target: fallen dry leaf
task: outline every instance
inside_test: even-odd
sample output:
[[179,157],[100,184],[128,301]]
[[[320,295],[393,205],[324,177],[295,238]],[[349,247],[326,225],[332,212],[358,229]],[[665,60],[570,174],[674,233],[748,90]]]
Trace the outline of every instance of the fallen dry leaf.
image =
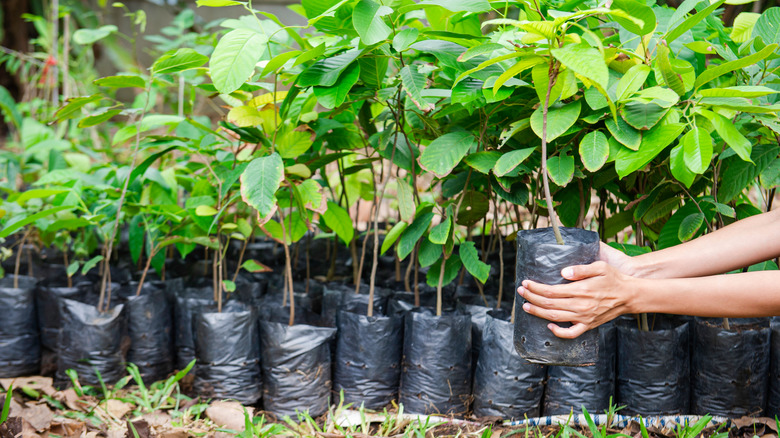
[[117,419],[121,419],[129,412],[133,409],[133,405],[119,400],[113,399],[108,399],[105,404],[105,409],[109,414]]
[[66,438],[71,438],[80,437],[86,430],[86,426],[84,422],[71,419],[58,419],[53,421],[49,431],[49,435],[57,435]]
[[44,432],[50,427],[53,419],[53,412],[44,404],[39,404],[35,402],[27,402],[21,413],[21,415],[25,420],[29,422],[32,427],[39,432]]
[[216,424],[235,431],[245,431],[245,426],[244,408],[251,417],[254,412],[254,408],[250,407],[245,408],[240,403],[236,402],[219,401],[211,404],[205,411],[207,417],[211,419]]
[[152,413],[143,414],[142,419],[145,420],[152,428],[170,427],[172,419],[167,413],[163,412],[156,412]]
[[186,429],[182,428],[177,428],[161,432],[157,436],[157,438],[188,438],[188,434]]
[[149,424],[146,420],[141,419],[133,422],[128,421],[127,424],[128,429],[125,435],[126,438],[151,438],[152,436]]
[[47,395],[51,396],[57,391],[53,386],[53,379],[49,377],[35,376],[30,377],[24,377],[0,379],[0,386],[7,391],[12,383],[14,388],[19,389],[25,387],[35,390]]

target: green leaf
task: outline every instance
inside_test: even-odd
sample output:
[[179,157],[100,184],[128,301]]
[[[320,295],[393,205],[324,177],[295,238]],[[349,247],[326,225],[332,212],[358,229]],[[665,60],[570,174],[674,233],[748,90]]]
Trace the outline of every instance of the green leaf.
[[[297,85],[303,88],[311,86],[331,86],[335,84],[343,71],[351,64],[355,61],[360,54],[359,50],[352,50],[339,55],[326,58],[318,61],[306,69],[299,75]],[[300,56],[306,55],[307,52]]]
[[616,122],[611,118],[607,119],[605,123],[608,130],[612,135],[614,139],[628,148],[635,151],[638,150],[642,141],[642,133],[629,125],[622,117],[618,117]]
[[391,229],[387,234],[384,239],[381,247],[380,254],[382,255],[386,253],[389,248],[393,245],[398,238],[404,231],[408,225],[406,222],[397,222]]
[[671,26],[663,38],[667,44],[670,44],[707,17],[712,16],[712,13],[726,1],[724,0],[717,0],[704,9],[698,12],[694,15],[688,18],[680,24]]
[[414,201],[414,196],[412,188],[405,180],[399,179],[397,187],[398,189],[398,206],[401,220],[407,223],[411,223],[414,219],[416,207]]
[[488,174],[493,169],[498,159],[503,155],[497,151],[482,151],[466,156],[464,160],[469,166],[483,174]]
[[354,27],[360,37],[361,41],[366,45],[373,45],[387,39],[393,30],[387,25],[382,17],[390,14],[394,11],[389,7],[380,5],[370,0],[360,0],[355,6],[353,11],[352,18]]
[[447,241],[449,237],[452,224],[452,217],[448,214],[440,223],[432,228],[429,234],[428,239],[432,242],[436,244],[444,245]]
[[196,206],[195,213],[198,216],[215,216],[218,212],[216,209],[210,206],[204,205]]
[[13,400],[13,383],[11,383],[8,390],[5,395],[5,398],[2,409],[0,412],[0,424],[5,423],[9,416],[10,412],[11,403]]
[[652,70],[650,67],[644,64],[639,64],[630,68],[623,76],[618,83],[616,91],[617,101],[622,101],[634,94],[644,85],[647,78]]
[[397,33],[393,39],[392,46],[396,51],[401,52],[407,50],[417,39],[419,35],[419,30],[415,28],[406,28]]
[[428,213],[424,213],[417,217],[411,225],[403,231],[402,235],[400,237],[397,249],[398,258],[401,260],[405,259],[412,251],[415,245],[419,240],[428,228],[434,215],[433,213],[429,212]]
[[720,114],[705,110],[701,110],[700,113],[711,121],[716,131],[729,147],[733,149],[742,160],[751,162],[751,156],[752,144],[739,130],[730,120]]
[[425,88],[427,81],[426,77],[421,73],[419,71],[416,65],[411,66],[407,65],[401,69],[399,73],[404,90],[415,105],[423,112],[429,112],[435,108],[434,104],[426,102],[422,96],[422,92]]
[[442,245],[433,243],[426,239],[421,239],[420,244],[418,256],[418,260],[421,267],[426,267],[430,266],[442,257]]
[[130,87],[141,88],[145,88],[146,84],[145,80],[139,76],[135,75],[119,75],[117,76],[111,76],[100,78],[94,81],[95,85],[114,88]]
[[206,7],[221,7],[239,5],[243,5],[243,3],[238,1],[230,0],[196,0],[197,7],[205,6]]
[[704,213],[698,212],[686,216],[682,221],[678,229],[678,239],[682,242],[690,241],[696,234],[704,223],[705,217]]
[[98,255],[85,262],[83,266],[82,267],[82,275],[87,275],[88,272],[96,266],[99,262],[103,260],[103,256],[102,255]]
[[66,104],[58,109],[55,115],[55,120],[60,121],[76,117],[80,115],[80,110],[86,105],[100,101],[104,97],[98,93],[87,97],[78,97],[67,99]]
[[117,26],[113,25],[105,25],[95,29],[79,29],[74,32],[72,38],[76,44],[85,45],[92,44],[107,37],[113,33],[117,32],[118,30]]
[[268,39],[266,36],[245,28],[237,28],[224,35],[219,41],[211,56],[209,67],[212,80],[216,89],[223,94],[229,94],[236,90],[252,76],[256,64],[265,52]]
[[[614,0],[610,7],[613,10],[617,9],[625,12],[627,16],[619,14],[612,14],[611,17],[627,30],[632,33],[641,36],[649,34],[656,28],[656,17],[652,9],[641,2],[634,0]],[[640,20],[643,24],[641,26],[628,17]]]
[[695,85],[696,89],[709,82],[725,74],[735,70],[744,68],[755,64],[773,54],[778,47],[778,44],[772,44],[765,47],[761,50],[757,52],[747,56],[712,67],[706,69],[696,78]]
[[419,163],[424,169],[432,173],[438,177],[442,178],[449,174],[454,168],[472,148],[476,149],[477,145],[476,140],[470,132],[454,132],[442,136],[436,139],[425,148],[420,156]]
[[240,177],[240,192],[243,200],[249,205],[256,209],[258,213],[258,224],[261,225],[268,221],[276,209],[276,199],[275,194],[281,183],[284,177],[284,166],[282,160],[278,152],[268,156],[256,158],[251,161]]
[[66,273],[68,277],[72,277],[78,270],[79,266],[80,266],[78,261],[73,261],[75,262],[70,263],[66,269]]
[[348,67],[340,77],[338,81],[335,85],[328,87],[314,86],[313,90],[318,102],[325,108],[332,109],[339,107],[343,104],[349,92],[359,79],[361,70],[359,63],[353,63]]
[[421,5],[436,5],[444,8],[452,12],[467,12],[478,13],[487,11],[491,9],[490,3],[486,0],[424,0],[419,3]]
[[757,144],[752,148],[751,157],[751,162],[745,161],[740,157],[732,156],[724,159],[721,163],[720,179],[717,194],[717,201],[723,203],[727,203],[736,197],[748,186],[755,183],[757,178],[770,164],[773,160],[777,158],[778,150],[776,145],[762,144]]
[[347,211],[339,205],[331,201],[327,201],[328,208],[322,216],[322,218],[327,226],[336,233],[336,234],[347,246],[353,240],[354,234],[354,230],[352,220]]
[[655,158],[661,151],[678,138],[685,126],[679,123],[673,124],[661,125],[646,133],[643,137],[642,142],[638,151],[633,151],[629,149],[621,149],[616,158],[615,163],[615,168],[618,175],[621,179],[633,172],[642,168]]
[[461,261],[458,255],[453,255],[445,261],[442,259],[438,260],[435,264],[430,267],[426,275],[426,283],[432,287],[437,287],[439,283],[439,279],[441,268],[441,262],[445,263],[445,268],[443,277],[441,281],[442,285],[445,286],[452,282],[457,276],[462,265]]
[[12,222],[6,223],[4,228],[0,229],[0,238],[4,238],[12,234],[25,226],[38,220],[61,211],[68,210],[72,210],[75,206],[66,206],[58,206],[27,216],[21,217],[17,220]]
[[293,50],[289,51],[283,52],[273,57],[266,65],[260,75],[262,78],[276,71],[283,66],[290,60],[302,54],[301,50]]
[[115,110],[108,110],[104,111],[82,118],[79,122],[77,126],[80,128],[85,128],[95,126],[109,120],[123,111],[115,108]]
[[629,102],[621,108],[620,112],[623,119],[634,128],[640,130],[648,130],[653,128],[668,112],[668,108],[665,108],[655,103],[646,103],[633,101],[635,102]]
[[552,55],[564,65],[578,74],[600,85],[606,90],[609,80],[609,75],[608,68],[603,55],[600,51],[583,43],[584,44],[570,44],[560,48],[551,49]]
[[775,43],[780,44],[780,7],[771,7],[763,12],[755,24],[752,34],[753,38],[760,37],[765,44]]
[[686,88],[681,75],[675,71],[671,64],[669,47],[659,44],[657,47],[657,55],[656,59],[658,68],[662,75],[665,84],[681,97],[686,93]]
[[[550,142],[561,136],[572,127],[579,117],[581,110],[581,102],[578,100],[562,106],[559,104],[550,108],[549,107],[547,121],[547,141]],[[534,112],[531,117],[531,127],[538,137],[542,139],[543,117],[543,105],[540,105]]]
[[679,144],[670,150],[670,170],[675,179],[679,181],[689,188],[695,180],[696,174],[691,171],[685,163],[683,145]]
[[496,162],[493,171],[496,176],[501,177],[511,172],[520,164],[524,161],[534,152],[535,148],[528,148],[510,151],[502,155]]
[[562,154],[562,155],[550,157],[547,161],[547,169],[549,177],[554,183],[560,187],[564,187],[570,182],[573,177],[574,171],[574,157],[567,154]]
[[[538,56],[530,56],[528,57],[524,57],[515,64],[500,75],[493,85],[493,93],[497,94],[503,84],[507,82],[510,79],[528,69],[537,66],[546,60],[542,57]],[[553,87],[553,91],[557,88]]]
[[701,128],[696,127],[690,130],[682,137],[680,141],[683,146],[684,154],[684,161],[687,167],[693,172],[697,174],[702,174],[709,166],[713,153],[713,147],[712,140],[708,132]]
[[485,284],[488,278],[490,271],[490,266],[480,260],[474,242],[470,241],[466,241],[461,244],[459,250],[459,256],[464,266],[468,272],[483,284]]
[[360,67],[360,78],[365,86],[372,88],[379,89],[383,88],[388,68],[388,57],[381,55],[377,55],[375,56],[365,56],[358,59],[358,63]]
[[20,112],[14,99],[6,88],[0,85],[0,110],[5,113],[17,129],[20,129],[22,125],[22,117]]
[[229,292],[234,292],[236,288],[236,283],[230,280],[222,280],[222,283],[224,291]]
[[[186,48],[182,48],[172,52],[168,52],[155,61],[150,70],[155,74],[171,74],[199,67],[205,64],[209,61],[208,57],[199,53],[192,49]],[[212,69],[212,79],[214,73]],[[232,92],[232,89],[226,93]],[[221,90],[219,86],[217,88]]]
[[[730,36],[733,41],[741,44],[747,42],[750,38],[756,23],[761,15],[761,14],[750,12],[740,12],[734,20],[732,30]],[[762,40],[766,43],[770,43],[774,41],[771,41]]]
[[770,88],[762,86],[732,86],[734,87],[702,89],[697,92],[704,97],[731,97],[752,98],[766,96],[772,94],[776,94],[780,92]]
[[592,131],[584,136],[579,145],[579,151],[582,162],[586,169],[592,172],[596,172],[605,164],[609,154],[609,147],[606,135],[600,131]]
[[489,210],[489,200],[487,196],[480,192],[473,190],[464,192],[462,205],[455,220],[457,224],[462,225],[467,227],[472,226],[484,218]]

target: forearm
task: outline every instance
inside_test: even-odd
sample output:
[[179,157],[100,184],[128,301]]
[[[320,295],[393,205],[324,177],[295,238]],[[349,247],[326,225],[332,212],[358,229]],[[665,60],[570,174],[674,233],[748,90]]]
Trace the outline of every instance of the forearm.
[[626,308],[629,313],[666,313],[697,316],[716,317],[752,317],[780,315],[780,271],[758,271],[752,272],[693,278],[651,279],[634,279],[636,288],[632,288],[632,296]]
[[780,256],[780,210],[743,219],[714,232],[677,246],[635,257],[632,260],[629,274],[637,277],[648,278],[668,278],[697,277],[722,273],[737,269]]

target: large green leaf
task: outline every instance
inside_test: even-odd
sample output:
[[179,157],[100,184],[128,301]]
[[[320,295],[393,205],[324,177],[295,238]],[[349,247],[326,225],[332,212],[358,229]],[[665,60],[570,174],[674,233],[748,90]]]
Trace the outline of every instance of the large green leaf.
[[457,224],[463,225],[468,227],[474,225],[485,217],[489,210],[489,198],[482,193],[474,190],[468,190],[463,195],[462,205],[455,219]]
[[458,275],[462,266],[460,258],[457,254],[453,254],[450,258],[445,261],[442,259],[439,260],[430,267],[426,275],[426,283],[432,287],[437,287],[440,281],[441,265],[443,261],[445,264],[444,274],[441,280],[441,284],[445,286],[452,282]]
[[[743,43],[749,40],[755,26],[755,25],[761,14],[750,12],[741,12],[734,20],[732,30],[730,36],[732,40],[738,43]],[[767,43],[774,42],[763,40]]]
[[182,48],[172,52],[168,52],[155,61],[151,67],[151,71],[156,74],[170,74],[202,66],[209,61],[208,57],[199,53],[192,49],[186,48]]
[[468,272],[483,284],[486,282],[490,273],[490,266],[480,260],[474,242],[470,241],[466,241],[461,244],[459,248],[459,256],[464,266]]
[[741,157],[733,156],[727,158],[722,161],[720,176],[720,181],[718,182],[717,201],[721,203],[728,203],[738,195],[747,187],[755,182],[757,177],[765,170],[778,155],[778,148],[776,145],[764,144],[757,144],[752,148],[751,157],[752,162],[744,161]]
[[681,75],[674,70],[670,58],[670,51],[667,46],[660,44],[657,47],[657,55],[656,60],[658,69],[661,73],[664,83],[681,97],[686,93],[686,88]]
[[376,53],[370,56],[363,56],[358,59],[358,63],[360,67],[360,78],[363,84],[371,88],[379,89],[383,87],[389,64],[389,57]]
[[410,224],[414,219],[415,212],[416,208],[414,200],[414,194],[411,186],[403,179],[397,179],[397,185],[398,207],[401,220]]
[[684,154],[684,160],[687,167],[693,172],[697,174],[702,174],[709,166],[713,153],[713,148],[712,139],[708,132],[701,128],[697,127],[690,130],[682,137],[680,141],[683,146]]
[[266,36],[245,28],[239,28],[229,32],[220,39],[210,59],[209,66],[211,77],[215,87],[221,94],[229,94],[236,90],[252,76],[256,64],[265,52],[268,39]]
[[354,230],[352,220],[347,211],[339,205],[331,201],[328,201],[327,206],[327,210],[322,215],[323,220],[328,227],[335,232],[338,237],[347,245],[351,242],[354,236]]
[[650,67],[644,64],[639,64],[630,68],[623,76],[618,83],[616,91],[616,100],[621,101],[629,97],[638,91],[643,86],[650,72],[652,71]]
[[72,38],[76,44],[87,45],[92,44],[118,31],[117,25],[105,25],[95,29],[79,29],[74,32]]
[[355,5],[352,16],[354,27],[363,43],[367,45],[373,45],[379,42],[387,39],[393,30],[387,25],[382,17],[390,14],[394,11],[389,7],[378,4],[370,0],[361,0]]
[[732,122],[732,121],[721,115],[710,111],[703,110],[699,112],[711,121],[716,131],[729,147],[733,149],[742,160],[747,161],[751,161],[751,156],[752,144],[739,130]]
[[663,39],[666,40],[667,45],[671,43],[706,18],[712,16],[712,13],[723,4],[726,0],[717,0],[684,21],[680,25],[675,25],[669,28]]
[[449,174],[472,148],[476,149],[477,143],[473,135],[469,132],[457,132],[444,135],[436,139],[427,146],[422,153],[419,160],[419,164],[426,170],[441,178]]
[[419,215],[414,221],[402,234],[399,240],[397,250],[397,254],[400,260],[405,259],[412,251],[415,245],[419,240],[428,228],[434,215],[433,213],[429,212]]
[[659,155],[661,151],[679,137],[685,126],[679,122],[674,124],[662,125],[658,126],[644,135],[639,150],[635,151],[628,149],[621,149],[616,158],[615,163],[615,169],[620,179],[635,171],[642,168]]
[[111,76],[100,78],[94,81],[95,85],[114,88],[131,87],[140,88],[142,89],[146,87],[146,81],[138,75],[119,75],[117,76]]
[[504,154],[497,160],[493,169],[494,175],[501,177],[513,171],[517,166],[528,158],[536,148],[526,148],[517,150],[510,151]]
[[360,51],[356,50],[352,50],[342,54],[319,60],[305,70],[299,75],[297,85],[301,87],[318,86],[331,86],[335,84],[343,71],[360,55]]
[[313,142],[311,131],[304,131],[292,130],[281,136],[277,141],[277,151],[282,158],[295,158],[306,152],[311,146]]
[[415,43],[419,35],[419,30],[415,28],[408,28],[402,30],[395,35],[393,39],[392,45],[395,50],[399,52],[402,52],[406,50],[414,43]]
[[249,205],[256,209],[258,213],[258,219],[260,226],[268,221],[273,213],[276,209],[276,199],[275,194],[279,187],[284,177],[284,165],[279,154],[275,153],[268,156],[256,158],[251,161],[240,177],[240,192],[243,200]]
[[418,256],[418,260],[421,267],[426,267],[430,266],[442,257],[442,245],[434,243],[427,239],[421,239],[420,244]]
[[762,38],[763,42],[767,44],[775,43],[780,44],[780,7],[773,7],[764,11],[755,23],[752,34],[753,38],[758,37]]
[[65,205],[53,207],[27,216],[21,216],[16,220],[10,221],[5,224],[4,228],[0,229],[0,238],[4,238],[7,237],[25,226],[45,217],[49,216],[58,212],[75,208],[74,206],[63,206]]
[[701,228],[705,220],[705,215],[700,212],[696,212],[685,217],[680,224],[678,231],[678,238],[681,242],[685,242],[691,240]]
[[682,183],[689,188],[695,180],[696,174],[690,171],[685,162],[684,155],[684,149],[682,144],[679,144],[671,149],[670,154],[670,170],[675,179]]
[[634,128],[640,130],[648,130],[653,128],[668,112],[668,108],[665,108],[653,102],[647,103],[634,101],[628,103],[621,108],[620,112],[623,119]]
[[605,164],[609,154],[609,147],[606,135],[600,131],[592,131],[583,137],[579,146],[579,151],[581,159],[585,168],[592,172],[596,172]]
[[574,164],[574,157],[569,155],[562,154],[557,156],[550,157],[547,161],[547,168],[549,177],[554,183],[560,187],[564,187],[570,182],[573,177],[575,165]]
[[426,102],[422,96],[422,93],[425,88],[427,81],[426,77],[421,73],[419,71],[416,65],[411,66],[407,65],[399,71],[403,87],[408,96],[412,101],[421,111],[426,112],[433,110],[436,107],[431,103]]
[[[549,108],[547,120],[547,141],[550,142],[562,135],[574,125],[580,115],[581,109],[581,102],[578,100],[565,105],[557,105]],[[543,117],[543,107],[541,104],[534,112],[531,117],[531,127],[538,137],[542,139]]]
[[[612,14],[611,17],[627,30],[630,32],[640,36],[650,34],[656,27],[656,17],[652,9],[641,2],[634,0],[614,0],[611,4],[610,8],[614,10],[616,9],[624,11],[628,16],[620,14]],[[640,20],[643,24],[641,26],[628,17]]]
[[488,174],[494,167],[498,159],[503,155],[497,151],[481,151],[476,153],[466,156],[464,160],[469,166],[483,174]]
[[423,0],[419,5],[436,5],[444,8],[452,12],[467,12],[478,13],[488,11],[491,9],[490,3],[486,0]]
[[397,222],[391,229],[384,238],[381,248],[380,254],[384,254],[392,246],[407,227],[409,225],[405,222]]
[[429,234],[429,240],[434,243],[444,245],[447,241],[449,237],[452,224],[452,217],[448,214],[440,223],[432,228]]
[[564,65],[578,74],[600,85],[606,90],[609,80],[609,75],[608,68],[603,55],[600,51],[583,43],[584,44],[570,44],[560,48],[551,49],[552,55]]
[[752,98],[766,96],[772,94],[776,94],[780,92],[771,88],[763,86],[732,86],[734,87],[702,89],[697,92],[704,97],[731,97]]
[[697,89],[703,85],[729,72],[751,66],[773,54],[778,47],[778,44],[771,44],[759,51],[750,55],[712,67],[707,68],[696,78],[695,87]]
[[360,76],[361,69],[359,63],[354,63],[348,66],[335,85],[328,87],[314,86],[313,90],[318,102],[325,108],[332,109],[339,107],[343,104],[349,92],[357,82]]
[[618,117],[616,122],[611,118],[606,120],[605,125],[616,141],[632,150],[638,150],[642,141],[642,133],[625,122],[622,117]]

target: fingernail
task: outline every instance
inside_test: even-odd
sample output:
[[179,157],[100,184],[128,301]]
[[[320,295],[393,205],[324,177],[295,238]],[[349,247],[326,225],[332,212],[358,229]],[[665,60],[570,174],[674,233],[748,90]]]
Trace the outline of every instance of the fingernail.
[[521,296],[525,295],[524,294],[524,289],[523,287],[519,287],[517,290],[518,294]]
[[565,278],[569,278],[573,276],[574,275],[573,270],[573,269],[569,267],[562,269],[562,276]]
[[552,331],[553,329],[553,324],[548,324],[548,329]]
[[530,304],[526,303],[524,304],[523,305],[523,310],[527,312],[529,311],[531,307]]

